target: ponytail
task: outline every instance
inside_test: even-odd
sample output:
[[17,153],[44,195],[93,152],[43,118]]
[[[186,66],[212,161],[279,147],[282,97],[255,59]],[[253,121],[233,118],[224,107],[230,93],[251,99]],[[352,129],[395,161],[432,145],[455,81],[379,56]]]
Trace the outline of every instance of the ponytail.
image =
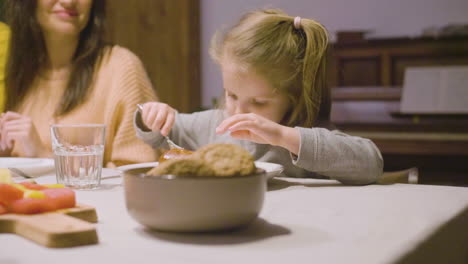
[[[325,93],[326,85],[326,52],[328,43],[328,39],[326,30],[322,25],[315,21],[308,19],[301,19],[299,31],[303,32],[305,39],[305,50],[302,65],[302,90],[300,104],[303,104],[303,107],[296,107],[292,115],[300,115],[299,111],[306,111],[305,115],[303,118],[303,126],[310,127],[314,124],[319,114],[323,93]],[[294,26],[294,19],[291,20]]]

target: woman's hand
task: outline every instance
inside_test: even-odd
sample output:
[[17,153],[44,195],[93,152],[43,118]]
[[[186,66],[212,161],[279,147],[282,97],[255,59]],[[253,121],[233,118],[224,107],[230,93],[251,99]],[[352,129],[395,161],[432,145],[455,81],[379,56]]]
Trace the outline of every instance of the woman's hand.
[[291,152],[297,155],[299,151],[300,137],[299,132],[297,129],[281,125],[277,123],[256,114],[250,113],[246,114],[236,114],[224,120],[216,129],[216,133],[221,134],[229,131],[233,138],[252,141],[261,144],[267,144],[279,146],[286,148]]
[[46,150],[30,117],[22,115],[18,113],[14,112],[5,112],[0,118],[0,148],[3,152],[3,150],[12,149],[14,145],[12,144],[19,144],[22,149],[27,157],[38,157],[40,153]]
[[159,131],[163,136],[167,136],[174,124],[177,111],[168,105],[163,103],[155,102],[151,102],[143,104],[142,115],[142,119],[145,125],[150,129],[155,132]]

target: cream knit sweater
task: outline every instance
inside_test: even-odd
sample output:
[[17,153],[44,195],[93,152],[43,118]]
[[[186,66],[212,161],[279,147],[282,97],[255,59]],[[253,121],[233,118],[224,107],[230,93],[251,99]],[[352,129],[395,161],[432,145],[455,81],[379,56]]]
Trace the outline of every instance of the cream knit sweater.
[[[152,148],[136,138],[132,124],[133,116],[137,104],[157,100],[157,99],[141,61],[127,49],[117,46],[109,47],[96,73],[92,90],[87,100],[71,112],[63,116],[57,117],[53,115],[65,88],[66,80],[60,79],[50,79],[38,78],[35,82],[32,89],[17,110],[21,114],[31,117],[42,141],[47,149],[40,156],[47,157],[52,157],[50,133],[50,125],[55,123],[61,124],[94,123],[107,125],[104,159],[104,166],[113,167],[133,163],[156,161],[156,153]],[[12,156],[25,156],[17,143],[12,152]]]

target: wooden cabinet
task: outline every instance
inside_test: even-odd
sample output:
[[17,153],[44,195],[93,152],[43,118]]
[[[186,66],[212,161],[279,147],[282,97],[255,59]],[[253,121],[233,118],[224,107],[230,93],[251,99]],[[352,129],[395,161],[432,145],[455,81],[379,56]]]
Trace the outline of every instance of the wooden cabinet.
[[399,110],[400,104],[401,88],[395,87],[346,87],[348,88],[333,88],[332,95],[333,100],[331,118],[333,124],[342,131],[349,134],[370,139],[374,142],[383,155],[385,171],[395,171],[415,167],[419,169],[420,183],[468,186],[468,115],[404,115],[396,114]]
[[413,66],[458,65],[468,65],[468,37],[454,37],[450,38],[404,38],[382,39],[365,40],[348,43],[339,42],[331,45],[329,56],[329,83],[332,87],[361,86],[372,86],[376,87],[381,86],[401,86],[403,83],[404,71],[406,67]]
[[447,115],[421,115],[417,116],[399,115],[401,90],[404,80],[405,69],[411,66],[468,65],[468,36],[447,38],[403,38],[366,40],[353,38],[351,42],[339,42],[331,45],[329,50],[328,71],[329,83],[333,93],[332,122],[341,130],[349,134],[369,138],[379,147],[384,159],[384,169],[388,171],[405,169],[411,167],[419,167],[421,183],[459,185],[468,186],[468,115],[453,116]]
[[190,112],[198,109],[201,105],[200,94],[200,15],[199,0],[140,0],[136,1],[118,0],[107,1],[108,35],[110,42],[129,48],[142,60],[144,65],[161,101],[169,104],[182,112]]
[[331,118],[334,125],[345,133],[370,139],[375,143],[383,155],[385,171],[395,171],[415,167],[419,169],[420,183],[457,185],[468,186],[468,115],[404,115],[396,114],[399,110],[400,105],[401,87],[348,87],[346,88],[336,88],[332,90],[333,104]]

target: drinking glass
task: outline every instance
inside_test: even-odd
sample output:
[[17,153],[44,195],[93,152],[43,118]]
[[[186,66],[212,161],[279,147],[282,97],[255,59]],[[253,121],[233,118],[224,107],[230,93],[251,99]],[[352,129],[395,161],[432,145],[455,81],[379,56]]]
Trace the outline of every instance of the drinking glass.
[[54,155],[57,183],[76,189],[94,189],[99,187],[101,179],[101,174],[103,162],[103,157],[105,142],[105,137],[106,125],[102,124],[53,124],[51,127],[51,137],[52,147]]

